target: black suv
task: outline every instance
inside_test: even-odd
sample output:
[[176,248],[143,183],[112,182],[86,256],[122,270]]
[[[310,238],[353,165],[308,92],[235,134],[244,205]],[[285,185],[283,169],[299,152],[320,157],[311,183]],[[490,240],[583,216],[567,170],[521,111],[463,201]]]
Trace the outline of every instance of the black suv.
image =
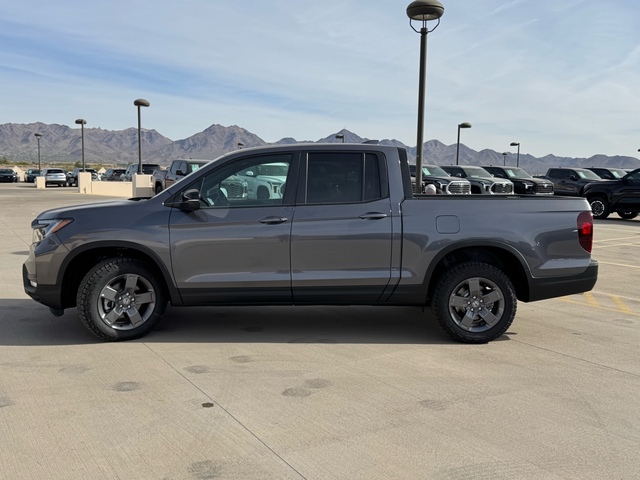
[[553,183],[549,180],[533,177],[523,169],[519,167],[507,166],[484,166],[483,168],[496,177],[510,180],[514,185],[514,192],[521,195],[540,194],[554,194]]
[[584,195],[590,203],[594,218],[599,219],[604,219],[608,217],[611,212],[616,212],[622,219],[632,219],[638,216],[640,212],[640,169],[637,169],[619,179],[588,184],[584,189]]
[[78,186],[78,174],[83,171],[91,173],[92,181],[97,181],[100,179],[98,173],[95,169],[89,168],[75,168],[72,172],[67,175],[67,184],[70,186]]
[[124,174],[121,175],[121,180],[126,181],[132,181],[134,174],[139,173],[146,175],[152,175],[155,170],[160,168],[160,164],[150,163],[142,163],[142,172],[138,172],[139,163],[133,163],[128,166]]
[[611,180],[615,180],[624,177],[628,172],[620,168],[595,167],[588,167],[587,169],[592,171],[602,179]]
[[591,182],[607,182],[590,170],[583,168],[573,168],[559,167],[557,168],[550,168],[547,172],[546,176],[537,178],[545,178],[553,183],[555,195],[576,196],[583,196],[584,187]]

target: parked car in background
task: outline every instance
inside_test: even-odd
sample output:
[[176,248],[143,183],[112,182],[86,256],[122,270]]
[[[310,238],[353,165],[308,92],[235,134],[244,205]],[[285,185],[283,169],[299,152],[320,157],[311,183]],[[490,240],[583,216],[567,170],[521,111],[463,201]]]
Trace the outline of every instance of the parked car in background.
[[[425,193],[426,185],[433,185],[436,189],[436,193],[451,194],[471,194],[471,185],[469,181],[465,179],[457,177],[453,177],[439,166],[433,165],[422,165],[422,192]],[[412,187],[415,192],[415,187],[416,165],[409,165],[410,172],[412,179]]]
[[68,186],[78,186],[78,174],[83,171],[86,172],[91,173],[91,177],[92,181],[99,181],[100,177],[98,173],[95,169],[89,168],[75,168],[68,176]]
[[471,193],[476,194],[514,194],[514,184],[509,180],[496,178],[484,168],[477,166],[469,166],[452,165],[441,167],[453,177],[466,178],[471,184]]
[[126,170],[125,168],[110,168],[106,170],[106,171],[103,175],[101,180],[104,181],[120,181],[122,180],[122,176],[125,174]]
[[557,195],[572,196],[583,196],[584,187],[589,183],[593,182],[604,181],[592,171],[585,168],[576,168],[558,167],[548,169],[547,174],[541,177],[535,177],[550,180],[554,185],[554,192]]
[[68,186],[66,173],[63,169],[57,168],[48,168],[44,169],[42,174],[45,179],[45,187],[49,185],[64,186]]
[[583,197],[586,197],[591,206],[593,217],[597,219],[604,219],[608,217],[610,213],[615,212],[622,218],[629,220],[637,217],[640,212],[640,169],[637,169],[632,172],[627,174],[621,178],[614,180],[590,183],[584,187]]
[[0,182],[9,183],[17,183],[18,181],[18,176],[16,172],[15,172],[11,169],[0,169]]
[[[139,165],[138,163],[133,163],[128,166],[125,172],[122,176],[122,181],[132,181],[133,175],[138,173],[138,169]],[[142,163],[142,174],[147,175],[152,175],[155,170],[160,168],[160,164],[150,163]]]
[[238,176],[245,182],[247,186],[248,198],[262,200],[266,200],[276,198],[281,198],[284,194],[284,187],[288,171],[288,164],[280,162],[275,162],[266,164],[256,165],[244,170],[238,172]]
[[630,172],[625,170],[621,168],[594,167],[588,167],[587,169],[592,171],[602,179],[610,180],[614,180],[619,179],[623,177]]
[[177,159],[172,161],[168,168],[165,170],[158,168],[155,169],[153,173],[152,183],[155,194],[159,193],[191,173],[196,171],[202,166],[210,162],[210,160],[190,159]]
[[40,175],[41,171],[38,169],[28,169],[25,173],[25,182],[31,183],[35,183],[35,178]]
[[519,167],[507,166],[484,166],[482,167],[495,177],[510,180],[514,185],[514,192],[521,195],[536,194],[545,194],[554,195],[553,183],[545,179],[535,178],[523,169]]

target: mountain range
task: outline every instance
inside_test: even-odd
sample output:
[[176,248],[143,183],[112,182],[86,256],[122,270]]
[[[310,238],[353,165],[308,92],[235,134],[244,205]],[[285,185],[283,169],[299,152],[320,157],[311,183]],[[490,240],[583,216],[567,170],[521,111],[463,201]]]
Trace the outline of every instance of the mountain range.
[[[141,129],[143,162],[167,165],[175,158],[189,158],[212,159],[222,154],[239,148],[278,144],[300,143],[296,139],[288,137],[272,143],[266,142],[256,135],[239,126],[225,126],[214,124],[203,131],[184,139],[173,141],[155,130]],[[37,163],[37,141],[33,133],[40,133],[41,162],[46,165],[60,163],[74,163],[82,160],[81,130],[63,125],[38,123],[24,124],[0,124],[0,158],[5,157],[9,162],[28,162]],[[88,166],[99,164],[121,165],[138,162],[138,130],[133,128],[117,131],[106,130],[99,128],[84,128],[85,161]],[[540,158],[521,153],[519,159],[519,165],[532,174],[544,174],[549,167],[565,166],[578,167],[599,166],[613,168],[640,168],[640,160],[634,157],[597,155],[587,158],[559,157],[551,154]],[[516,165],[516,152],[511,152],[505,157],[502,153],[489,149],[476,151],[460,143],[459,163],[477,165]],[[457,144],[447,145],[437,140],[428,140],[423,147],[423,164],[449,165],[456,163]],[[343,141],[338,135],[343,135],[345,143],[360,143],[369,139],[344,129],[315,141],[335,143]],[[406,148],[411,161],[415,161],[417,147],[410,147],[397,140],[381,138],[380,143]]]

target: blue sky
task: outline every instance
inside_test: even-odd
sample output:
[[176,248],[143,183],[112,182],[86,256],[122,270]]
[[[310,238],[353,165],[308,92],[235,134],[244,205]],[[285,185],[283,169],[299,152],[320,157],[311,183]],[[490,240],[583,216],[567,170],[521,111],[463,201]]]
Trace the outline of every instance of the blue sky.
[[[44,122],[74,126],[75,118],[86,118],[88,127],[119,130],[138,125],[134,99],[147,98],[152,106],[143,110],[143,124],[174,140],[189,137],[213,124],[240,125],[269,142],[285,137],[313,141],[345,128],[367,138],[395,138],[410,146],[416,145],[419,37],[410,27],[405,11],[410,1],[380,0],[243,0],[184,0],[177,2],[142,0],[44,1],[0,3],[0,124]],[[456,143],[457,123],[468,121],[474,126],[462,132],[461,142],[476,150],[514,151],[511,141],[521,142],[521,153],[582,157],[600,154],[640,157],[640,3],[636,0],[441,0],[446,10],[437,29],[428,35],[425,140],[437,139],[448,145]]]

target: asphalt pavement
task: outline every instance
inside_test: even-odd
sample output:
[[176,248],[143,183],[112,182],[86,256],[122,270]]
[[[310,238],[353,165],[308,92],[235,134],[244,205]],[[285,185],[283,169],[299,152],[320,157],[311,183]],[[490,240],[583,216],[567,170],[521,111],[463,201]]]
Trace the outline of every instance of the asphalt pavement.
[[123,343],[103,343],[82,326],[74,308],[57,318],[23,292],[21,269],[31,242],[31,220],[46,208],[105,200],[80,194],[69,188],[38,190],[28,184],[0,184],[0,479],[386,479],[640,479],[640,298],[640,220],[623,221],[616,217],[596,222],[594,257],[600,261],[600,279],[592,293],[520,305],[513,325],[503,337],[487,345],[464,345],[451,341],[428,315],[414,308],[306,307],[170,308],[158,329],[142,339]]

